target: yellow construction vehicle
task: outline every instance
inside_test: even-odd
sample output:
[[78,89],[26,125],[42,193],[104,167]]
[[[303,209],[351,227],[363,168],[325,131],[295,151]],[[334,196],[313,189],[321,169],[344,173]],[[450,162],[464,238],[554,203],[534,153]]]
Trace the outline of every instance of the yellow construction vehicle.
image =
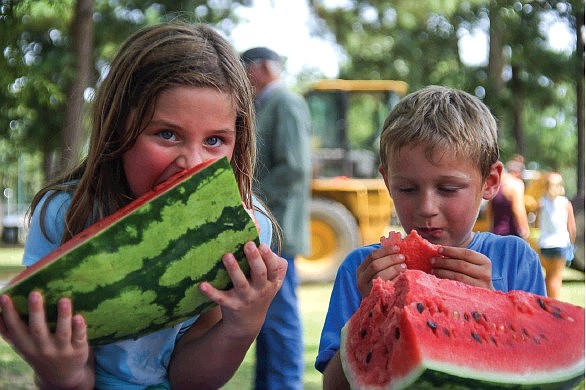
[[313,126],[312,141],[312,163],[313,169],[311,215],[311,252],[308,256],[296,258],[296,268],[301,282],[332,281],[340,263],[351,249],[364,244],[379,242],[381,236],[387,233],[393,217],[393,204],[378,170],[379,158],[379,136],[382,125],[390,109],[406,94],[408,87],[405,82],[389,80],[321,80],[314,84],[305,95],[312,117]]

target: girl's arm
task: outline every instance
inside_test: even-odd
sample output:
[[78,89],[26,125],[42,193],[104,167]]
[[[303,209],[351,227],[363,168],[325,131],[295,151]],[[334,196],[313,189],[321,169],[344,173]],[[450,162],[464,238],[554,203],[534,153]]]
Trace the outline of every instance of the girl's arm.
[[524,184],[521,182],[518,183],[516,181],[512,187],[512,193],[511,206],[515,221],[520,237],[526,240],[529,238],[530,233],[530,229],[527,216],[527,212],[525,207],[524,198]]
[[257,248],[253,242],[248,242],[243,249],[251,269],[250,278],[246,278],[233,255],[229,253],[223,257],[223,262],[235,287],[227,291],[221,291],[214,288],[207,282],[200,285],[201,292],[220,306],[202,315],[198,320],[178,342],[170,362],[169,377],[172,388],[199,389],[216,389],[225,384],[235,373],[261,328],[271,301],[281,286],[287,269],[287,262],[272,252],[267,245],[262,244]]
[[35,372],[37,385],[42,389],[93,389],[95,380],[93,357],[88,343],[85,322],[81,315],[73,315],[71,300],[63,297],[58,304],[58,313],[56,329],[54,333],[50,332],[46,320],[42,294],[32,291],[28,298],[29,312],[29,320],[28,325],[20,318],[10,298],[6,295],[0,296],[0,334],[29,364]]
[[568,230],[572,244],[576,243],[575,242],[576,236],[576,224],[573,209],[572,202],[568,201],[566,206],[568,214],[568,218],[567,225]]

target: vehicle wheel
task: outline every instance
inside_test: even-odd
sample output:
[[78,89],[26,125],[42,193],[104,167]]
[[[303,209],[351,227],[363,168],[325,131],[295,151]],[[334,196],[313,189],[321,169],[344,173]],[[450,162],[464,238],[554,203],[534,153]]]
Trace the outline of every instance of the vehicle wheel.
[[571,264],[571,268],[584,272],[585,270],[585,256],[584,247],[585,233],[584,226],[585,222],[584,203],[584,197],[579,197],[581,198],[574,199],[572,203],[573,203],[576,226],[575,255],[575,256]]
[[329,282],[334,280],[338,267],[349,251],[361,245],[360,233],[356,220],[349,210],[340,203],[326,199],[313,199],[310,204],[310,215],[311,252],[308,257],[298,256],[295,261],[297,273],[300,283],[321,282]]

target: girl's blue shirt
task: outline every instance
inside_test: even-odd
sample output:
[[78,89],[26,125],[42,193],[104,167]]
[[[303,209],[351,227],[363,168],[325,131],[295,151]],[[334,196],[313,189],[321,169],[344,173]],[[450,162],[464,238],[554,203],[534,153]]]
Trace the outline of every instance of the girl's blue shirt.
[[[467,248],[483,254],[491,260],[492,266],[492,282],[495,289],[500,291],[521,290],[545,296],[546,292],[543,273],[537,253],[523,240],[516,236],[500,236],[487,232],[475,233],[471,242]],[[356,270],[369,253],[381,247],[379,243],[358,248],[350,252],[339,268],[333,287],[328,310],[321,336],[318,353],[314,367],[322,373],[325,369],[328,363],[340,347],[340,332],[342,328],[352,315],[358,310],[362,298],[359,292],[356,281]]]
[[[96,379],[95,388],[106,389],[139,389],[152,388],[162,389],[169,388],[167,371],[170,358],[176,342],[197,320],[197,316],[170,328],[161,330],[133,340],[125,340],[111,344],[94,348],[94,353],[96,369]],[[65,217],[71,201],[71,194],[64,192],[59,192],[47,203],[45,218],[41,222],[40,211],[50,194],[45,195],[33,213],[25,244],[23,260],[23,265],[30,266],[58,247],[65,227]],[[262,213],[255,211],[255,218],[260,231],[260,242],[270,245],[272,237],[272,225],[268,218]],[[43,221],[48,238],[40,230]],[[257,207],[263,208],[255,199],[254,203]]]

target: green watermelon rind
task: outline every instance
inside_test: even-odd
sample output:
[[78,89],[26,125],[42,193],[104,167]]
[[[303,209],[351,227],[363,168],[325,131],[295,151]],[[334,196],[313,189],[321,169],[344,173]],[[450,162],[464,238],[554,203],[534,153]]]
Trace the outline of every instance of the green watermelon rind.
[[584,360],[577,364],[564,370],[552,371],[543,374],[535,373],[528,375],[517,375],[512,372],[485,372],[477,370],[471,370],[466,368],[430,360],[425,360],[405,378],[394,378],[395,389],[413,388],[420,389],[469,389],[474,388],[486,390],[494,389],[572,389],[584,379]]
[[343,371],[352,389],[371,390],[391,389],[396,390],[412,388],[420,390],[445,389],[455,390],[476,389],[490,390],[495,389],[533,389],[537,390],[572,389],[584,380],[584,359],[569,367],[555,371],[549,371],[542,374],[536,373],[529,375],[517,375],[511,372],[486,372],[429,360],[422,360],[420,365],[414,368],[405,377],[393,379],[393,386],[373,386],[362,384],[351,365],[350,360],[345,358],[348,353],[346,344],[350,323],[347,323],[341,331],[340,355]]
[[122,339],[138,337],[179,323],[215,306],[197,289],[200,282],[207,281],[219,289],[231,288],[230,279],[221,262],[223,254],[233,252],[245,274],[250,271],[242,249],[246,241],[259,242],[257,227],[249,213],[244,209],[231,166],[226,158],[222,158],[156,196],[92,236],[91,240],[83,240],[62,254],[59,261],[52,261],[21,279],[2,288],[0,294],[9,294],[23,319],[28,320],[27,294],[34,289],[44,293],[47,319],[51,328],[55,326],[57,301],[63,296],[72,298],[75,312],[85,316],[88,327],[88,337],[92,345],[108,344]]

